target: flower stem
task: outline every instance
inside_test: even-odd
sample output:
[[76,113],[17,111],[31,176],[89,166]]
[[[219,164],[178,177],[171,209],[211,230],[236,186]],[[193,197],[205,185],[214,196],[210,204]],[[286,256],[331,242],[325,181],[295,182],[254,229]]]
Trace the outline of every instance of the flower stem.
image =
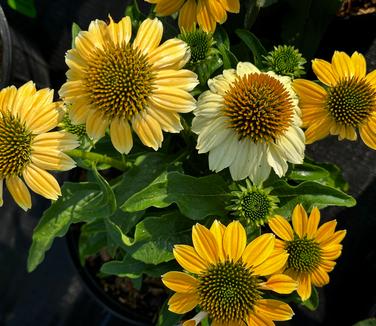
[[101,154],[92,152],[88,152],[77,149],[72,149],[74,150],[65,151],[65,153],[73,158],[78,158],[91,161],[97,163],[104,163],[109,165],[119,170],[124,171],[130,168],[133,164],[129,162],[124,162],[110,157],[106,155]]

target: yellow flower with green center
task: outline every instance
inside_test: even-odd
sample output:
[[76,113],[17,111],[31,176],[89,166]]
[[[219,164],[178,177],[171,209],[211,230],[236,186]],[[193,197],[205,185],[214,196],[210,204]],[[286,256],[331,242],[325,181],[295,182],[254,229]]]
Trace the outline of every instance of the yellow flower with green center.
[[240,8],[240,4],[239,0],[160,0],[145,0],[145,1],[156,5],[155,10],[158,15],[163,16],[168,16],[179,11],[179,16],[178,21],[179,27],[187,31],[192,29],[196,26],[196,22],[205,32],[214,32],[216,27],[216,23],[223,24],[227,19],[227,12],[235,13],[239,13]]
[[[226,227],[215,220],[209,231],[204,225],[196,224],[192,230],[193,247],[188,245],[175,245],[174,250],[174,256],[178,263],[184,268],[184,272],[173,271],[162,275],[162,281],[167,287],[176,292],[169,300],[169,310],[175,313],[184,314],[199,305],[200,309],[207,314],[212,321],[212,325],[274,325],[273,321],[288,320],[292,318],[293,312],[288,304],[274,299],[264,299],[265,291],[273,291],[284,294],[290,293],[296,289],[296,282],[286,275],[275,273],[287,263],[288,254],[275,249],[275,238],[273,234],[267,233],[258,237],[247,245],[246,231],[239,221],[233,221]],[[198,322],[197,318],[189,323],[193,325]]]
[[288,168],[287,162],[298,164],[303,163],[305,145],[304,144],[304,134],[300,127],[301,123],[297,97],[291,86],[291,79],[286,76],[279,76],[272,72],[260,72],[252,63],[240,62],[235,69],[224,70],[222,74],[208,81],[209,90],[204,92],[199,96],[197,108],[194,112],[195,117],[192,122],[192,130],[198,134],[197,147],[199,153],[209,152],[209,168],[217,172],[229,166],[231,175],[234,180],[239,180],[249,177],[253,183],[259,184],[269,176],[272,167],[279,177],[285,174]]
[[177,133],[182,129],[179,113],[190,112],[195,108],[197,102],[189,92],[199,83],[196,74],[188,70],[181,69],[190,58],[190,52],[186,43],[178,39],[169,39],[160,45],[163,32],[162,23],[157,19],[147,19],[141,23],[133,42],[130,41],[132,34],[131,19],[126,17],[116,24],[111,18],[108,26],[104,21],[96,20],[89,25],[88,31],[81,31],[75,39],[75,47],[67,52],[66,61],[68,66],[67,81],[60,89],[59,94],[70,107],[70,118],[74,124],[86,124],[86,131],[89,137],[97,140],[103,137],[108,126],[112,143],[120,153],[129,153],[133,145],[132,128],[143,144],[156,150],[161,146],[163,139],[162,131]]
[[356,129],[358,129],[361,137],[365,144],[371,148],[376,149],[376,70],[366,74],[366,62],[364,56],[358,52],[354,52],[350,58],[345,52],[335,51],[331,63],[320,59],[313,60],[312,65],[312,69],[324,87],[314,82],[302,79],[296,79],[293,85],[300,98],[300,104],[302,112],[303,127],[307,128],[305,132],[306,138],[306,143],[309,144],[324,138],[329,135],[338,135],[339,140],[347,139],[356,141],[357,137]]
[[3,203],[3,187],[4,179],[7,188],[17,204],[25,210],[32,207],[31,196],[27,186],[37,193],[49,199],[56,200],[61,193],[59,184],[53,176],[45,170],[65,171],[71,169],[75,166],[75,162],[62,151],[76,148],[79,144],[75,135],[61,131],[52,131],[63,118],[64,112],[61,108],[62,102],[53,102],[53,90],[47,89],[36,90],[34,83],[30,81],[19,88],[12,86],[0,90],[0,207]]
[[284,273],[290,276],[298,282],[298,287],[297,291],[303,301],[309,299],[311,295],[312,285],[319,287],[326,285],[329,281],[328,272],[332,271],[336,263],[333,261],[340,256],[342,248],[341,242],[346,234],[345,230],[335,232],[336,220],[329,221],[318,227],[320,220],[320,211],[315,207],[308,218],[305,210],[301,205],[297,205],[294,210],[292,216],[292,228],[286,219],[281,216],[277,216],[269,220],[269,226],[276,235],[283,240],[276,239],[276,247],[282,252],[286,252],[290,255],[284,268]]

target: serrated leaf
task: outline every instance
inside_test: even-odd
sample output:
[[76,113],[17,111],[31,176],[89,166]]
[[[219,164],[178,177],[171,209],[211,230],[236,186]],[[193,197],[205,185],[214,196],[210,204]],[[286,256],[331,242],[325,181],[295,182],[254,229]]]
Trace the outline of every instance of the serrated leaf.
[[38,224],[34,230],[32,240],[32,244],[29,250],[27,268],[29,272],[33,271],[43,260],[46,252],[51,246],[54,238],[64,236],[68,230],[70,223],[82,221],[89,221],[94,219],[96,215],[91,215],[86,213],[88,209],[92,212],[92,207],[97,202],[101,195],[98,185],[93,183],[65,183],[62,188],[62,196],[49,207],[43,214]]
[[335,188],[331,187],[312,181],[306,181],[296,186],[289,185],[286,181],[280,180],[272,185],[273,189],[271,194],[276,196],[280,199],[279,207],[276,211],[276,213],[284,216],[290,216],[293,209],[300,202],[304,207],[310,211],[313,207],[322,208],[329,206],[340,206],[351,207],[356,204],[356,200],[349,195]]
[[211,215],[226,216],[225,201],[228,195],[227,185],[219,175],[215,174],[199,178],[186,175],[176,172],[169,172],[163,174],[156,179],[149,185],[129,198],[121,208],[129,212],[139,211],[151,207],[163,208],[175,203],[179,208],[182,214],[192,219],[199,220]]

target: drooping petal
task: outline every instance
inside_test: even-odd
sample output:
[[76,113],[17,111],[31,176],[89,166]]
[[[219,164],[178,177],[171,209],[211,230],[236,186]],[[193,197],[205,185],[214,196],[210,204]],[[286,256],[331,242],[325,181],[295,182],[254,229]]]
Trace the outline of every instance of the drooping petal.
[[159,0],[156,5],[156,9],[155,7],[156,12],[163,16],[167,16],[171,15],[179,10],[182,6],[185,0],[177,0],[173,1],[169,0]]
[[117,151],[123,154],[128,154],[133,146],[133,139],[131,129],[127,120],[123,118],[114,118],[111,123],[110,128],[110,133],[111,141],[113,145]]
[[98,110],[91,110],[88,115],[86,122],[86,131],[89,137],[93,138],[94,140],[98,140],[104,136],[105,134],[106,129],[110,123],[108,119]]
[[223,245],[224,251],[226,258],[231,261],[236,262],[240,259],[246,246],[247,236],[244,228],[239,221],[232,221],[227,227],[224,233],[223,240]]
[[242,258],[243,262],[245,263],[248,268],[253,266],[257,266],[266,260],[272,253],[274,249],[275,241],[275,236],[270,233],[266,233],[258,237],[248,244],[244,251]]
[[193,247],[186,245],[176,245],[173,250],[174,257],[181,266],[187,271],[195,274],[199,274],[203,271],[207,269],[208,264],[205,260],[200,257]]
[[194,0],[187,0],[182,7],[179,14],[178,23],[180,29],[184,29],[184,31],[189,31],[193,30],[194,26],[196,25],[197,19],[196,14],[197,8],[196,1]]
[[[16,176],[10,176],[6,178],[6,186],[8,190],[17,204],[24,210],[26,211],[32,207],[30,206],[32,206],[30,193],[23,181],[18,177]],[[2,181],[1,179],[1,189],[2,187],[3,179]],[[1,202],[2,200],[2,195],[1,197]]]
[[297,282],[289,276],[284,274],[274,274],[265,282],[259,284],[260,288],[266,290],[271,290],[278,293],[283,294],[288,294],[292,292],[297,289]]
[[206,32],[214,32],[216,26],[216,22],[214,18],[210,15],[209,6],[208,0],[198,0],[197,13],[197,21],[200,27]]
[[199,284],[198,280],[192,276],[186,273],[174,271],[170,272],[168,272],[163,275],[162,276],[162,282],[163,282],[165,286],[174,291],[180,293],[193,293],[197,291],[197,288]]
[[51,174],[31,163],[23,170],[23,177],[27,185],[35,192],[43,196],[48,199],[56,200],[61,194],[60,186],[56,180]]
[[269,318],[274,321],[281,321],[290,320],[294,314],[293,311],[289,305],[283,302],[277,300],[269,299],[262,299],[258,300],[255,306],[255,310],[257,314],[262,315]]
[[298,282],[298,287],[297,292],[303,301],[304,301],[310,298],[311,294],[311,278],[310,274],[306,273],[300,273],[298,276],[297,280]]
[[254,312],[250,314],[248,318],[248,325],[257,326],[275,326],[274,322],[269,318],[265,317],[262,313],[263,312],[258,313]]
[[317,268],[313,270],[311,274],[311,278],[312,284],[316,286],[321,287],[329,283],[329,276],[328,274],[322,267],[318,266]]
[[199,301],[198,297],[196,293],[176,293],[168,300],[169,307],[168,309],[173,312],[179,314],[183,314],[188,312],[195,308]]
[[286,241],[290,241],[294,239],[294,235],[293,230],[289,223],[288,222],[284,217],[277,215],[276,216],[269,220],[268,225],[269,223],[269,226],[276,235],[282,239]]
[[163,135],[160,124],[149,114],[145,113],[145,111],[140,112],[140,113],[133,117],[132,121],[132,125],[133,129],[136,133],[144,145],[152,148],[156,151],[160,148],[163,140]]

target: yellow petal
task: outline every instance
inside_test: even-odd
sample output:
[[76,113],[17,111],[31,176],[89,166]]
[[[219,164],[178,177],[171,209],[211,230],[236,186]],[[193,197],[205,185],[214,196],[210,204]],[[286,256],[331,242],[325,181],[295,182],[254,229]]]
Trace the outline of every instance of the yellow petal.
[[320,220],[320,212],[318,208],[316,207],[314,207],[311,212],[308,220],[307,227],[307,238],[310,239],[314,238],[314,237],[316,234]]
[[286,264],[287,262],[288,256],[289,255],[285,252],[282,253],[272,254],[269,258],[259,265],[253,268],[252,269],[252,270],[255,275],[264,276],[270,275],[280,271]]
[[180,117],[178,113],[172,112],[166,110],[162,110],[152,106],[154,105],[150,105],[150,109],[148,110],[148,114],[154,119],[158,122],[162,130],[165,131],[172,133],[179,133],[183,128],[180,121]]
[[324,270],[329,273],[330,272],[333,270],[336,264],[336,262],[335,261],[327,260],[322,259],[320,263],[320,265],[323,269]]
[[304,105],[305,104],[319,104],[323,103],[327,95],[325,89],[316,83],[308,80],[302,79],[295,79],[293,82],[293,87],[299,96],[300,103]]
[[148,18],[142,22],[138,30],[137,34],[133,43],[133,48],[139,48],[143,54],[147,55],[151,51],[157,48],[162,39],[163,31],[163,26],[160,20],[156,19],[150,19]]
[[178,70],[167,69],[165,70],[161,70],[156,73],[155,84],[162,86],[175,87],[183,90],[188,92],[193,90],[193,89],[198,83],[197,75],[193,72],[189,70],[184,69]]
[[152,148],[157,151],[161,146],[163,140],[163,136],[160,124],[159,125],[158,121],[145,111],[140,112],[140,113],[133,117],[132,122],[132,127],[144,145]]
[[299,237],[299,238],[303,238],[306,234],[308,221],[307,214],[304,208],[301,204],[298,204],[294,209],[292,215],[292,222],[293,228],[296,233]]
[[197,288],[199,284],[198,280],[196,279],[192,276],[188,274],[181,272],[176,271],[172,271],[172,272],[165,273],[162,277],[162,282],[163,282],[165,286],[174,291],[180,293],[193,293],[197,291]]
[[246,233],[244,228],[239,221],[232,221],[227,227],[224,234],[223,239],[223,247],[226,258],[236,263],[241,257],[243,253],[246,246],[247,236],[246,238]]
[[274,321],[281,321],[290,320],[294,314],[293,311],[289,305],[283,302],[277,300],[269,299],[261,299],[256,302],[255,308],[255,312],[259,315],[262,315],[269,318]]
[[56,127],[63,117],[60,105],[62,105],[58,103],[53,103],[37,110],[35,106],[32,107],[31,110],[34,110],[35,113],[32,118],[28,119],[27,124],[30,130],[32,130],[34,134],[39,134],[47,132]]
[[31,163],[23,170],[23,177],[27,185],[35,192],[43,196],[48,199],[56,200],[61,194],[60,187],[56,180],[51,174]]
[[376,69],[366,75],[366,78],[367,82],[368,82],[375,87],[376,87]]
[[366,61],[363,55],[356,51],[352,54],[351,59],[355,72],[355,76],[362,78],[366,76]]
[[376,131],[370,128],[369,124],[364,124],[359,128],[359,132],[362,139],[365,144],[369,147],[375,150],[376,150]]
[[[36,90],[34,82],[30,81],[19,87],[17,91],[17,95],[15,96],[12,108],[12,112],[14,116],[23,116],[23,112],[25,108],[25,101],[28,101],[36,92]],[[29,110],[30,104],[27,105],[27,110]],[[25,120],[21,118],[22,121],[26,121]]]
[[63,131],[56,131],[40,134],[35,136],[32,142],[32,151],[41,151],[49,149],[59,150],[64,151],[73,149],[79,146],[79,142],[76,135]]
[[297,292],[303,301],[304,301],[310,298],[311,294],[311,278],[310,274],[306,273],[300,273],[298,276],[297,280],[298,282],[298,287]]
[[92,105],[88,104],[89,100],[84,97],[80,97],[82,98],[75,100],[75,101],[71,106],[69,110],[69,118],[73,124],[82,124],[86,123],[87,119],[88,116],[90,112],[95,110]]
[[109,124],[109,120],[98,110],[90,110],[90,111],[87,117],[86,124],[86,131],[89,137],[93,138],[94,140],[98,140],[104,136],[105,134],[106,128],[107,128]]
[[122,154],[128,154],[132,148],[133,144],[133,140],[132,136],[131,129],[127,120],[123,118],[114,118],[111,123],[110,128],[110,133],[111,141],[116,150]]
[[329,283],[329,276],[328,274],[322,267],[318,266],[311,274],[311,278],[312,284],[316,286],[321,287]]
[[167,110],[173,112],[180,112],[185,113],[193,111],[196,107],[196,101],[193,96],[189,93],[183,90],[177,88],[164,86],[160,86],[154,90],[153,95],[150,99],[151,106],[152,106],[160,110]]
[[198,0],[197,13],[197,21],[200,27],[206,32],[213,32],[215,31],[216,23],[215,19],[210,15],[209,8],[208,0]]
[[265,317],[260,311],[260,314],[253,312],[248,317],[248,325],[257,326],[275,326],[274,322],[269,318]]
[[218,250],[218,254],[220,261],[225,261],[225,256],[223,248],[223,236],[225,232],[226,227],[217,220],[215,220],[212,224],[210,231],[213,235],[217,243]]
[[180,28],[180,29],[184,29],[184,31],[192,31],[196,24],[197,19],[196,16],[197,5],[195,0],[187,0],[182,7],[179,14],[178,24]]
[[[328,118],[324,117],[323,119],[315,121],[315,123],[310,124],[305,132],[305,142],[306,144],[310,144],[326,137],[329,135],[331,126],[331,122]],[[307,122],[303,120],[304,124]]]
[[207,262],[211,264],[216,264],[219,258],[218,251],[218,246],[215,238],[213,234],[204,226],[197,223],[192,229],[192,241],[195,249],[199,256]]
[[320,246],[324,247],[329,246],[335,244],[339,244],[344,238],[346,234],[346,230],[341,230],[334,233],[334,234],[324,241],[323,240],[320,244]]
[[13,107],[13,103],[17,93],[17,88],[14,86],[8,86],[10,87],[3,88],[0,92],[0,112],[8,111],[9,109]]
[[259,284],[260,288],[266,290],[271,290],[278,293],[283,294],[288,294],[292,292],[297,289],[297,282],[289,276],[284,274],[274,274],[265,282]]
[[[61,171],[67,171],[75,167],[76,165],[75,161],[67,155],[58,150],[52,149],[46,149],[42,151],[33,151],[31,155],[31,161],[37,166],[42,169],[48,170]],[[31,148],[34,149],[34,147]]]
[[187,271],[195,274],[199,274],[207,269],[208,265],[206,261],[200,257],[193,247],[186,245],[175,245],[173,251],[174,256],[178,263]]
[[335,86],[339,78],[337,74],[333,69],[332,66],[329,62],[319,59],[314,59],[312,62],[312,68],[314,72],[318,78],[321,82],[328,86]]
[[4,206],[3,205],[3,179],[0,179],[0,207]]
[[253,266],[257,266],[266,260],[272,253],[274,249],[275,242],[275,238],[274,234],[267,233],[258,237],[248,244],[244,251],[242,258],[243,262],[245,263],[248,268]]
[[337,75],[341,78],[350,78],[354,76],[355,70],[352,62],[349,56],[344,52],[339,51],[335,51],[333,56],[332,59],[332,64],[333,70],[337,72]]
[[187,44],[183,41],[175,38],[176,39],[170,39],[166,41],[154,50],[148,54],[148,60],[151,65],[153,65],[153,71],[157,71],[163,69],[180,69],[189,61],[190,57],[190,50]]
[[226,11],[223,7],[221,3],[215,0],[212,0],[208,2],[209,10],[211,15],[215,20],[216,22],[221,24],[225,22],[227,19],[227,15]]
[[240,1],[238,0],[221,0],[222,3],[225,9],[226,10],[232,13],[239,13],[240,9]]
[[294,239],[293,229],[292,228],[288,222],[284,217],[277,215],[276,216],[269,220],[268,225],[277,236],[286,241],[290,241]]
[[117,45],[128,44],[130,40],[132,33],[132,26],[130,17],[123,17],[119,23],[115,23],[110,16],[110,22],[108,26],[109,33],[115,45]]
[[325,260],[334,260],[338,258],[341,254],[342,250],[342,245],[338,244],[333,244],[335,245],[331,245],[324,247],[321,248],[321,258]]
[[320,226],[316,233],[315,238],[316,242],[320,243],[327,240],[329,238],[333,235],[337,224],[337,222],[336,220],[332,220],[332,221],[327,222]]
[[173,0],[175,1],[167,0],[159,0],[156,5],[155,9],[158,14],[162,16],[169,16],[176,12],[180,9],[183,4],[185,0]]
[[[31,208],[32,204],[31,203],[31,198],[30,193],[23,181],[18,177],[16,176],[10,176],[6,178],[6,185],[8,190],[17,204],[24,210],[26,211]],[[1,185],[3,182],[3,180],[1,180]]]
[[169,310],[173,312],[178,314],[182,314],[186,313],[195,308],[199,301],[196,293],[175,293],[169,300],[168,302],[169,306]]

